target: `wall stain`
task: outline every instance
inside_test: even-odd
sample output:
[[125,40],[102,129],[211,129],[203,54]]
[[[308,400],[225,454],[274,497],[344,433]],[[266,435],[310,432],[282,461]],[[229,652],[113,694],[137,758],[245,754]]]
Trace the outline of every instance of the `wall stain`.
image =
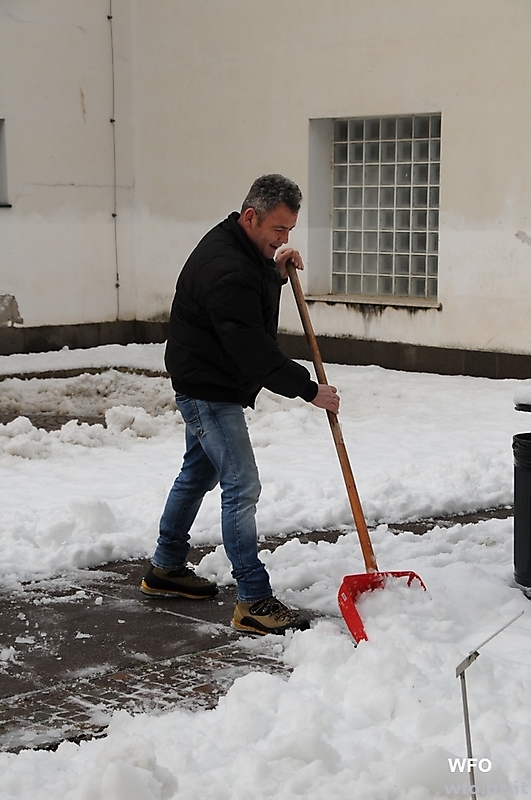
[[[420,312],[437,311],[442,311],[442,303],[435,306],[419,306],[401,305],[390,303],[386,304],[356,303],[350,302],[345,304],[346,308],[350,311],[361,314],[364,319],[378,318],[383,316],[384,312],[388,309],[406,312],[411,316],[415,315]],[[337,301],[313,301],[308,297],[306,301],[309,306],[315,303],[325,304],[332,307],[339,305]]]
[[20,313],[16,297],[10,294],[0,294],[0,326],[13,326],[16,324],[23,324],[23,320]]
[[531,246],[531,237],[528,235],[523,231],[518,231],[516,234],[516,238],[520,240],[521,242]]

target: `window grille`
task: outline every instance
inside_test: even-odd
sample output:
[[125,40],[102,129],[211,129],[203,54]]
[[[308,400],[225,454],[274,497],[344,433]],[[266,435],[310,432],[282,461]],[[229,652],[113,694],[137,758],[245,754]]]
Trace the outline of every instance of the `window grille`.
[[440,142],[441,114],[358,119],[339,119],[334,121],[333,166],[333,210],[332,293],[376,296],[392,296],[437,299],[439,208]]

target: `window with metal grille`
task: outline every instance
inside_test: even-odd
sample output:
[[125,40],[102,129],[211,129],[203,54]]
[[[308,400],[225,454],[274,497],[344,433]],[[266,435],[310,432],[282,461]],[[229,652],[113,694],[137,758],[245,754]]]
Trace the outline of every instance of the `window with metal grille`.
[[441,114],[405,116],[334,120],[333,169],[333,218],[332,291],[336,294],[386,296],[437,299],[440,148]]

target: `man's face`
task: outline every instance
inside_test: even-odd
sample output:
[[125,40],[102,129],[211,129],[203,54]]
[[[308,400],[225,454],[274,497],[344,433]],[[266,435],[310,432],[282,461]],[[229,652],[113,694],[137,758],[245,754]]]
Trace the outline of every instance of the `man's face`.
[[288,242],[290,233],[297,221],[298,213],[291,211],[286,205],[282,204],[260,218],[253,208],[246,209],[240,216],[239,223],[244,229],[251,240],[263,256],[268,259],[273,257],[277,249]]

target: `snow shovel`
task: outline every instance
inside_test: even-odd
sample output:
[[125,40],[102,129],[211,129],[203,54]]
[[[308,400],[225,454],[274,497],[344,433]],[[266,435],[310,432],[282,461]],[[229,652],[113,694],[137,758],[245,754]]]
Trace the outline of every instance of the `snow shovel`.
[[[356,606],[357,598],[365,592],[384,587],[388,580],[392,578],[403,579],[409,587],[413,581],[418,581],[423,588],[427,589],[420,577],[413,571],[379,571],[366,523],[338,418],[336,414],[327,410],[327,414],[356,527],[366,569],[366,573],[345,576],[338,591],[338,605],[349,630],[356,642],[369,639]],[[286,266],[303,327],[308,343],[318,382],[322,384],[328,384],[318,345],[296,269],[289,260]]]

